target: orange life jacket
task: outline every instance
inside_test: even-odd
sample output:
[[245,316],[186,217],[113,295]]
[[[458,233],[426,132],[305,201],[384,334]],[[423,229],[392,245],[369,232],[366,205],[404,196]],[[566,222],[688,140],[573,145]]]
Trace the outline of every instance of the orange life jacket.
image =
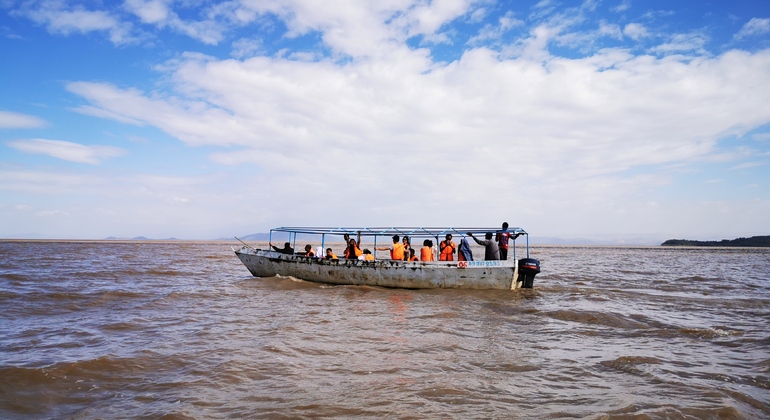
[[365,259],[365,260],[370,261],[374,261],[375,259],[374,255],[370,254],[366,254]]
[[[356,244],[355,249],[355,257],[360,257],[363,253],[363,251]],[[345,260],[346,259],[350,259],[350,247],[349,245],[345,248],[344,253]]]
[[456,247],[454,243],[450,240],[448,244],[446,240],[441,242],[440,246],[441,248],[440,261],[453,261],[453,254]]
[[419,261],[419,258],[415,255],[413,256],[408,260],[411,261]]
[[433,253],[431,247],[425,246],[421,248],[421,261],[434,261]]
[[391,249],[391,259],[394,260],[403,260],[404,258],[404,248],[403,244],[399,243],[394,243],[393,245],[393,249]]

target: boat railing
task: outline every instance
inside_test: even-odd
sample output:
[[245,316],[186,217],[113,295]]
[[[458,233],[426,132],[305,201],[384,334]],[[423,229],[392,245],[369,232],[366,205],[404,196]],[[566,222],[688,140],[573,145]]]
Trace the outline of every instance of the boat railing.
[[[375,256],[379,238],[390,238],[395,235],[399,235],[402,239],[406,236],[412,238],[426,238],[436,239],[436,246],[449,234],[470,240],[467,234],[484,235],[488,232],[495,234],[503,231],[496,228],[461,227],[336,227],[278,227],[270,230],[269,241],[273,243],[273,233],[288,233],[288,241],[293,248],[297,250],[297,240],[299,235],[308,236],[309,241],[320,236],[321,247],[325,250],[328,237],[338,237],[342,239],[346,234],[353,238],[359,235],[363,238],[372,238]],[[516,260],[516,240],[519,236],[523,236],[525,241],[526,258],[529,258],[530,250],[528,233],[520,227],[510,227],[506,230],[512,235],[513,260]],[[385,243],[391,245],[392,241]]]

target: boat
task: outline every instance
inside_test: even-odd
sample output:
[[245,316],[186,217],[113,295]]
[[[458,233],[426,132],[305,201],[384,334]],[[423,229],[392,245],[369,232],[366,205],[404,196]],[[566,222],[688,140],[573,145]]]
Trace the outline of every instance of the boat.
[[[278,227],[270,230],[269,239],[271,244],[278,240],[285,248],[271,246],[266,249],[256,248],[237,238],[244,245],[239,249],[232,250],[254,277],[291,277],[302,280],[335,285],[353,285],[413,289],[453,288],[464,289],[505,289],[532,288],[535,276],[540,272],[540,261],[530,257],[529,235],[523,228],[508,228],[512,241],[509,246],[509,260],[477,260],[471,256],[462,261],[412,261],[392,260],[388,251],[382,249],[393,244],[393,235],[408,236],[415,245],[429,239],[437,244],[450,233],[461,249],[463,240],[473,243],[468,234],[483,238],[487,232],[500,232],[496,229],[482,228],[434,228],[412,227],[347,228],[299,227]],[[375,248],[373,260],[339,258],[335,259],[326,258],[323,252],[328,247],[345,248],[347,240],[346,236],[359,239],[361,249]],[[297,245],[303,248],[308,245],[317,252],[311,257],[296,253]],[[524,258],[517,259],[517,248],[524,248],[526,252]],[[525,245],[517,247],[516,241],[523,236]]]

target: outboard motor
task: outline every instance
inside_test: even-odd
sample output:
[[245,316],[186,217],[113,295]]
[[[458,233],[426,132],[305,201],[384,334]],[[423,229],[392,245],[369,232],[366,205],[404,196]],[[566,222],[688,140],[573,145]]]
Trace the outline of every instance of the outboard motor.
[[540,272],[540,264],[539,260],[532,258],[523,258],[518,261],[518,277],[517,282],[522,282],[522,288],[532,288],[535,276]]

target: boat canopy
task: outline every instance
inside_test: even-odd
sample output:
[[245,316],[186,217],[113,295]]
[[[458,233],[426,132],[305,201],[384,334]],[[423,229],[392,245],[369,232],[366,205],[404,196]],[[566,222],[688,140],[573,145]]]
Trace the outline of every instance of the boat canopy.
[[[270,242],[272,242],[274,232],[287,233],[293,248],[297,249],[297,236],[302,234],[302,239],[314,240],[312,238],[320,236],[321,247],[325,247],[328,237],[342,237],[346,234],[356,238],[360,233],[362,238],[366,237],[373,238],[374,247],[377,246],[378,238],[388,238],[384,242],[388,244],[393,243],[390,239],[393,235],[406,236],[413,238],[431,238],[436,239],[436,246],[448,234],[459,237],[464,237],[469,233],[482,237],[489,232],[494,234],[502,230],[498,228],[457,227],[326,227],[278,227],[270,230]],[[529,246],[528,233],[520,227],[510,227],[506,230],[512,234],[513,246],[513,257],[516,258],[516,237],[525,236],[527,258],[529,258]]]

